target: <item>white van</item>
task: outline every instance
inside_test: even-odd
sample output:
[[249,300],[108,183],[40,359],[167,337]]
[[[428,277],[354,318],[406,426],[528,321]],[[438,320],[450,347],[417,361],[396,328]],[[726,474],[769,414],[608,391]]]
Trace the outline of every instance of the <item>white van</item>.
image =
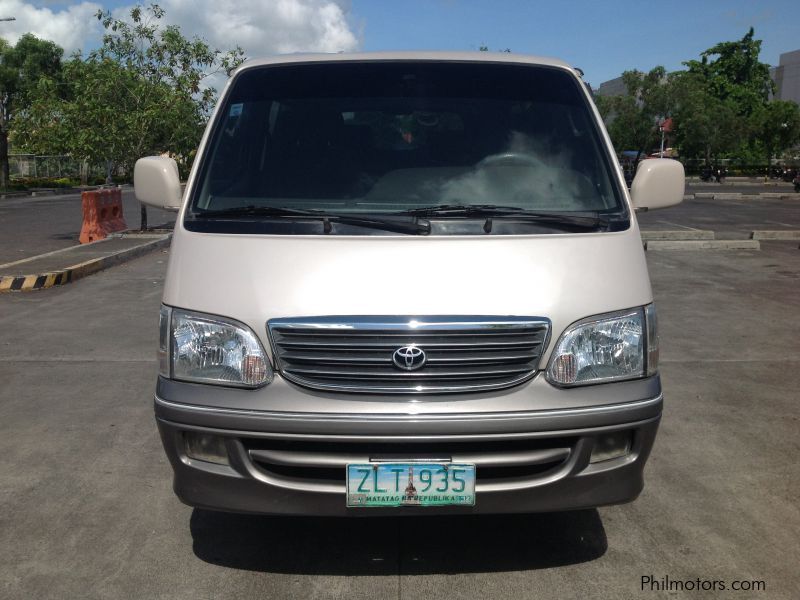
[[669,159],[644,160],[628,193],[606,131],[587,89],[574,69],[561,61],[509,54],[428,52],[283,56],[244,64],[230,79],[207,129],[184,194],[171,159],[152,157],[138,161],[135,172],[136,196],[145,204],[178,209],[160,318],[160,366],[154,409],[179,498],[193,506],[252,513],[341,515],[501,513],[573,509],[631,501],[643,488],[643,467],[654,442],[662,408],[655,309],[635,211],[680,203],[684,187],[683,166]]

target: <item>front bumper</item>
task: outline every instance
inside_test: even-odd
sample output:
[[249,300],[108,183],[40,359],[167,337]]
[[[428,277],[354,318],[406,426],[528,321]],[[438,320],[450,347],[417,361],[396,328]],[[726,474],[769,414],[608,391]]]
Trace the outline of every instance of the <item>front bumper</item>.
[[[343,516],[542,512],[585,508],[628,502],[636,498],[643,487],[643,469],[655,439],[663,404],[658,377],[648,380],[596,386],[595,401],[573,408],[550,407],[540,410],[454,412],[443,410],[421,414],[376,411],[356,413],[304,413],[268,410],[266,406],[237,408],[223,401],[211,406],[208,386],[160,381],[155,400],[156,418],[164,447],[174,470],[174,489],[180,500],[194,507],[250,513]],[[344,462],[366,462],[377,454],[399,455],[409,461],[423,456],[446,455],[456,462],[475,462],[477,468],[475,507],[346,508]],[[192,459],[185,454],[184,433],[189,430],[224,436],[231,465],[220,465]],[[612,432],[629,432],[631,447],[625,456],[591,464],[589,459],[597,437]],[[473,399],[487,409],[497,403],[490,397]],[[597,404],[596,398],[616,397],[618,402]],[[202,404],[189,403],[194,394]],[[574,391],[558,391],[568,397]],[[586,398],[586,387],[578,393]]]

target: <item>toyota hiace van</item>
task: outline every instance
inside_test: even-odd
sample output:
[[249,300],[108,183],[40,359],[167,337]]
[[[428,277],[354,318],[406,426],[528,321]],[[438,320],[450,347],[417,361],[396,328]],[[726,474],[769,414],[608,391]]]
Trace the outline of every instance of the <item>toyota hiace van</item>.
[[232,75],[209,122],[184,192],[172,158],[141,158],[135,169],[135,194],[144,203],[178,210],[160,315],[159,372],[155,393],[155,417],[173,471],[175,493],[189,505],[220,510],[277,514],[344,515],[504,513],[574,509],[632,501],[643,488],[643,469],[654,442],[662,410],[656,313],[635,212],[680,203],[685,185],[682,164],[666,158],[643,161],[628,191],[604,125],[578,72],[562,61],[510,54],[407,52],[363,54],[294,55],[247,62]]

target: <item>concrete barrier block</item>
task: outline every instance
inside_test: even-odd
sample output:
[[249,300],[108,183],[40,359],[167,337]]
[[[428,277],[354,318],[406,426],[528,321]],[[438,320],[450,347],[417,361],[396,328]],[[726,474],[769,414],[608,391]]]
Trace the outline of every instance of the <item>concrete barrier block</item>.
[[740,200],[743,194],[740,193],[714,193],[714,200]]

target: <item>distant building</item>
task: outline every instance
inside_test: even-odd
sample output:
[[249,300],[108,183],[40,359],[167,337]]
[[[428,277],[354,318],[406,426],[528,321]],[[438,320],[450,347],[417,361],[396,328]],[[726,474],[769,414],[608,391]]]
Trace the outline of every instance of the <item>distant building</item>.
[[[779,65],[770,68],[770,75],[776,85],[774,98],[782,100],[791,100],[800,104],[800,49],[779,55]],[[617,96],[627,94],[627,89],[621,76],[602,83],[594,91],[597,96]]]
[[[611,80],[601,83],[597,89],[593,90],[596,96],[621,96],[629,94],[622,75]],[[662,80],[666,82],[666,77]]]
[[771,76],[776,85],[775,98],[782,100],[790,100],[800,104],[800,50],[796,50],[791,52],[781,54],[779,58],[779,65],[770,69]]
[[627,94],[627,89],[623,80],[622,76],[621,76],[614,79],[601,83],[599,87],[595,90],[595,94],[599,96],[618,96]]

